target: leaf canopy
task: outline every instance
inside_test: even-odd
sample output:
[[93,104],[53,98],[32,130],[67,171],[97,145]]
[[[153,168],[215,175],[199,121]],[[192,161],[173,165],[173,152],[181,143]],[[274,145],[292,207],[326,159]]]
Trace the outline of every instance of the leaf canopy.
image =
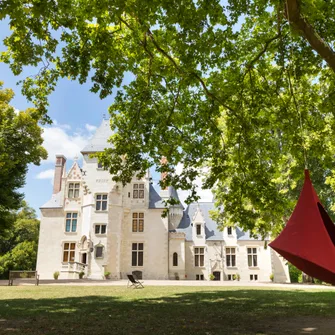
[[[159,172],[169,172],[165,182],[179,188],[192,190],[192,195],[188,200],[196,199],[194,180],[205,170],[205,187],[214,189],[218,209],[213,215],[221,224],[239,226],[263,237],[269,231],[278,232],[291,212],[301,183],[306,162],[322,199],[329,209],[333,209],[334,167],[334,74],[332,46],[335,40],[335,8],[331,1],[255,1],[159,0],[124,0],[104,1],[98,0],[4,1],[0,5],[0,19],[9,17],[12,33],[4,41],[8,50],[1,55],[2,61],[8,63],[14,74],[20,74],[26,65],[38,66],[40,70],[36,76],[26,78],[22,85],[23,93],[34,102],[42,118],[47,121],[47,97],[55,88],[58,78],[68,78],[83,83],[90,79],[92,83],[91,91],[103,98],[117,91],[114,103],[110,106],[111,126],[116,132],[111,139],[114,146],[99,157],[117,180],[127,183],[134,173],[143,174],[148,167],[156,165]],[[160,165],[161,156],[167,157],[168,164]],[[175,170],[182,163],[183,171],[178,175]],[[130,83],[124,80],[126,76],[131,77]]]

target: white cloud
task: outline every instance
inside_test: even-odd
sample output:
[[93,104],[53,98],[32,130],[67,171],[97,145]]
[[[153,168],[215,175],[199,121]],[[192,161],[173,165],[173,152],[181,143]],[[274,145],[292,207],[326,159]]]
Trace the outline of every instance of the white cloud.
[[55,120],[57,119],[53,120],[53,126],[57,126],[59,128],[67,130],[71,130],[71,126],[67,124],[59,124],[57,120]]
[[88,124],[85,124],[85,127],[87,131],[91,132],[95,132],[97,128],[96,126]]
[[50,169],[42,171],[35,176],[36,179],[50,179],[51,184],[53,185],[54,175],[54,169]]
[[54,169],[47,169],[49,170],[45,170],[37,174],[35,178],[38,179],[53,179],[54,177]]
[[56,154],[60,154],[64,155],[68,159],[72,159],[76,156],[80,156],[80,151],[85,147],[88,142],[89,137],[81,132],[71,134],[67,132],[71,127],[67,125],[59,125],[58,124],[49,127],[45,127],[42,136],[44,140],[43,146],[48,152],[48,159],[42,162],[46,163],[55,162],[55,158]]

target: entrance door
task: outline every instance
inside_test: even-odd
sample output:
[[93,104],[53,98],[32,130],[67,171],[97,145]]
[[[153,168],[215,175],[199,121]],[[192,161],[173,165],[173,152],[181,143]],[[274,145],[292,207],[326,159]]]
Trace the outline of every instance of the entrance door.
[[214,271],[213,273],[214,277],[214,281],[220,281],[221,273],[220,271]]
[[83,253],[82,256],[82,262],[83,264],[87,264],[87,253]]

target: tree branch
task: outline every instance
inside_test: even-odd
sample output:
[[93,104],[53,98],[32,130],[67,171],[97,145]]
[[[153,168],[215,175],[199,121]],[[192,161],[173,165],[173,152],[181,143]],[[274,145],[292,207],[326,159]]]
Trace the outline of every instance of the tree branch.
[[[234,110],[226,104],[214,94],[210,92],[204,81],[197,73],[193,72],[190,74],[197,79],[199,81],[207,96],[212,99],[217,101],[220,104],[231,112],[234,112]],[[151,40],[158,51],[170,61],[179,73],[183,74],[184,72],[179,66],[176,62],[165,50],[161,48],[155,39],[151,31],[149,30],[148,29],[148,34]]]
[[305,18],[303,18],[300,11],[300,7],[299,0],[286,0],[286,8],[285,13],[288,20],[292,27],[303,37],[308,41],[311,46],[327,63],[331,69],[335,72],[335,53],[327,43],[322,39],[308,22]]

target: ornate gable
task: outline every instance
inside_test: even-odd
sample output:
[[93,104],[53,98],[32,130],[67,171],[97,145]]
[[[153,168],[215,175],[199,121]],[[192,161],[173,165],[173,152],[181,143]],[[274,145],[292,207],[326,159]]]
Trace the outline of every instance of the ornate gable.
[[67,180],[76,181],[76,180],[80,181],[82,179],[82,175],[81,170],[77,162],[74,162],[74,163],[71,168],[67,175]]

